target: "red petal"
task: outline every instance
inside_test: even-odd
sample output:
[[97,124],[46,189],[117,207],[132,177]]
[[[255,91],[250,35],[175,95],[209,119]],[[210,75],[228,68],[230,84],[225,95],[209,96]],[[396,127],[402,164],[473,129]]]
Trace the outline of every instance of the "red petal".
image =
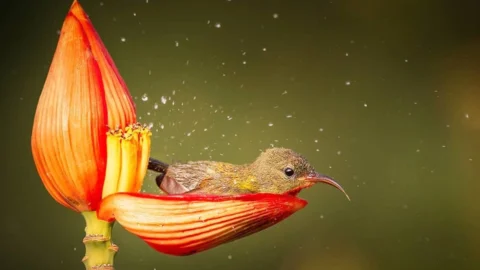
[[76,211],[84,211],[95,209],[100,202],[105,168],[106,151],[105,146],[107,115],[107,109],[105,101],[105,95],[99,68],[91,52],[89,42],[79,22],[74,16],[68,15],[65,20],[54,57],[41,95],[38,103],[33,127],[31,140],[33,157],[40,176],[45,186],[54,199],[61,204]]
[[190,195],[169,195],[165,196],[133,193],[118,193],[107,197],[103,200],[97,213],[98,218],[112,222],[115,218],[125,229],[138,236],[159,252],[174,255],[188,255],[212,248],[218,245],[238,239],[262,230],[279,222],[305,206],[307,202],[301,199],[288,195],[270,194],[254,194],[230,196]]

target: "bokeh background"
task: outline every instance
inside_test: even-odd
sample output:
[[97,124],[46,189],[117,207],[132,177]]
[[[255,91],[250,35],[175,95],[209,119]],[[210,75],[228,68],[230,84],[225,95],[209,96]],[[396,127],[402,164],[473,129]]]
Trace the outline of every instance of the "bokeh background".
[[[153,125],[152,155],[168,162],[209,159],[239,163],[251,162],[261,150],[275,145],[292,148],[306,156],[318,170],[337,179],[353,198],[349,203],[340,192],[323,184],[300,193],[309,205],[280,224],[254,235],[193,256],[173,257],[157,253],[120,226],[114,227],[114,241],[121,247],[116,262],[117,269],[292,269],[371,270],[398,269],[480,269],[480,139],[480,22],[478,1],[422,0],[373,1],[213,0],[204,1],[144,0],[139,1],[83,0],[82,4],[110,52],[128,85],[137,105],[140,121]],[[82,217],[60,206],[48,195],[36,172],[30,152],[30,135],[35,109],[70,1],[25,1],[2,1],[0,23],[3,54],[1,62],[1,104],[3,149],[0,235],[2,267],[6,269],[82,269],[84,225]],[[143,188],[147,192],[157,192],[153,176],[149,175]]]

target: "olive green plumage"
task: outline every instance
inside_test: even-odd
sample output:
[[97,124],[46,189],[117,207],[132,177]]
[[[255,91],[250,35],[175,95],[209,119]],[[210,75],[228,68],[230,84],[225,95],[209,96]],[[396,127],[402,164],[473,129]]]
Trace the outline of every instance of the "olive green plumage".
[[314,168],[304,157],[290,149],[282,148],[271,148],[261,153],[256,160],[249,164],[240,165],[236,165],[223,162],[207,161],[194,161],[186,163],[181,163],[169,165],[165,173],[161,176],[160,187],[164,192],[171,194],[191,193],[208,194],[219,194],[224,195],[229,194],[262,193],[276,193],[278,194],[293,191],[312,185],[312,183],[304,180],[309,176],[316,175]]

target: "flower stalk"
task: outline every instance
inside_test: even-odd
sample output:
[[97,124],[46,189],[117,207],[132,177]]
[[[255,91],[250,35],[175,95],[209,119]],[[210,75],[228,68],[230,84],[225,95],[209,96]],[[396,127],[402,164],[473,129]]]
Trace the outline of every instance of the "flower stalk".
[[109,222],[98,219],[95,211],[87,211],[85,212],[81,212],[86,222],[86,227],[85,229],[86,235],[83,240],[85,247],[85,255],[82,260],[87,270],[114,270],[114,258],[119,247],[112,243],[111,235],[114,222]]

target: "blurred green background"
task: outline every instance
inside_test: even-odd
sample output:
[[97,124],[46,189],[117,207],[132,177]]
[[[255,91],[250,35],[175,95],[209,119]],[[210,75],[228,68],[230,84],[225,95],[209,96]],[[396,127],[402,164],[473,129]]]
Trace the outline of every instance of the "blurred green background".
[[[292,148],[306,156],[318,170],[337,179],[352,197],[352,203],[331,187],[319,185],[300,193],[310,204],[280,224],[254,235],[193,256],[175,257],[159,254],[117,225],[114,229],[114,241],[121,247],[116,262],[117,269],[331,269],[335,270],[380,269],[480,269],[480,166],[480,22],[478,1],[403,0],[285,1],[236,0],[196,1],[151,0],[133,1],[93,1],[83,0],[82,4],[110,52],[136,101],[140,121],[153,124],[152,156],[169,162],[206,159],[243,163],[251,162],[261,150],[275,145]],[[35,109],[70,1],[3,1],[0,21],[3,52],[1,64],[2,97],[1,106],[4,145],[0,227],[2,266],[6,269],[82,269],[84,224],[81,216],[57,204],[47,193],[36,172],[30,152],[30,135]],[[156,192],[153,175],[149,175],[143,189],[148,192]]]

